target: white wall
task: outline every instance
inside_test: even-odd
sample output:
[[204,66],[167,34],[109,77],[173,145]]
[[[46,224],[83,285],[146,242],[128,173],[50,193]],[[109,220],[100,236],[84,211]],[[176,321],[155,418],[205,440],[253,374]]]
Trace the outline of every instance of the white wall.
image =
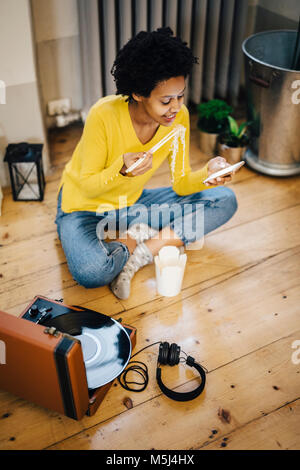
[[49,167],[48,149],[40,104],[39,89],[37,80],[31,20],[30,0],[0,0],[0,80],[4,80],[6,87],[6,104],[0,104],[0,184],[5,187],[10,185],[7,168],[7,164],[3,162],[6,147],[10,143],[16,143],[24,141],[32,143],[44,143],[44,150],[43,155],[44,167],[46,174]]
[[78,23],[77,4],[76,0],[33,0],[32,2],[35,25],[35,31],[36,41],[39,42],[77,35],[79,34]]
[[82,92],[80,62],[80,55],[79,34],[77,0],[32,0],[33,21],[34,26],[37,56],[37,65],[41,92],[42,110],[47,129],[55,124],[55,120],[47,115],[47,103],[52,100],[63,98],[70,98],[73,110],[80,110],[82,107]]
[[297,30],[300,13],[300,0],[258,0],[257,9],[255,31],[258,32],[270,30],[287,29]]
[[298,21],[299,16],[300,12],[300,0],[258,0],[259,6],[279,15],[283,16],[290,19],[294,21]]
[[1,78],[6,82],[7,86],[11,86],[20,84],[20,82],[25,83],[29,83],[36,80],[33,52],[31,38],[30,14],[28,2],[23,0],[20,1],[16,0],[2,0],[0,3],[0,22],[1,20],[0,36]]

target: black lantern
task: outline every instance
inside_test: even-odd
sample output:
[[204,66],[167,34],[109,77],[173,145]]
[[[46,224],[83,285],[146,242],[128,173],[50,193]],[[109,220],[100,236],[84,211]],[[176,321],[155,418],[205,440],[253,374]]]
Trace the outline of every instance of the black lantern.
[[44,196],[45,181],[42,162],[42,150],[43,144],[30,144],[23,142],[25,143],[13,144],[9,144],[7,147],[4,161],[8,163],[13,197],[14,201],[33,201],[35,200],[42,201]]

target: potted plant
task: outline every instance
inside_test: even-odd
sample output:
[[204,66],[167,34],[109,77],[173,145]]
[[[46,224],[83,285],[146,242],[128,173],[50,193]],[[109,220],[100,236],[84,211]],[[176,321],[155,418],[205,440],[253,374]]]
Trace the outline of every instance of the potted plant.
[[246,133],[248,127],[251,122],[244,122],[239,126],[236,120],[229,115],[227,118],[229,125],[229,129],[224,132],[219,134],[217,141],[218,154],[226,159],[229,163],[233,164],[238,162],[242,159],[245,149],[249,142],[249,138]]
[[198,118],[197,126],[199,130],[199,144],[200,150],[209,156],[215,156],[217,137],[220,133],[225,131],[228,126],[228,122],[227,118],[233,110],[224,100],[215,99],[204,103],[202,103],[197,106]]

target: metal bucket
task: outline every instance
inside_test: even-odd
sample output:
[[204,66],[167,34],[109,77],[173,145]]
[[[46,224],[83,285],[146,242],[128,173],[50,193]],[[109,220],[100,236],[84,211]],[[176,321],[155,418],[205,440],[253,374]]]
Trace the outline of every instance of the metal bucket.
[[252,122],[250,129],[251,137],[249,147],[245,153],[244,159],[251,168],[266,174],[276,176],[288,176],[300,173],[300,71],[290,70],[296,40],[297,32],[288,30],[277,30],[264,32],[252,35],[243,42],[242,47],[244,53],[246,76],[247,106],[248,120]]

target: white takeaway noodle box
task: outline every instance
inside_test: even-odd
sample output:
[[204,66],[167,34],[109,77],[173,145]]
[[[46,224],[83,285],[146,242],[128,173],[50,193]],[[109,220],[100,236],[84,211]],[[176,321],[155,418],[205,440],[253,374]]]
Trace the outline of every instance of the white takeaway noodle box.
[[168,297],[172,297],[180,294],[184,274],[187,256],[186,254],[181,254],[177,247],[171,246],[165,246],[159,251],[158,255],[154,257],[156,276],[157,290],[160,295]]

